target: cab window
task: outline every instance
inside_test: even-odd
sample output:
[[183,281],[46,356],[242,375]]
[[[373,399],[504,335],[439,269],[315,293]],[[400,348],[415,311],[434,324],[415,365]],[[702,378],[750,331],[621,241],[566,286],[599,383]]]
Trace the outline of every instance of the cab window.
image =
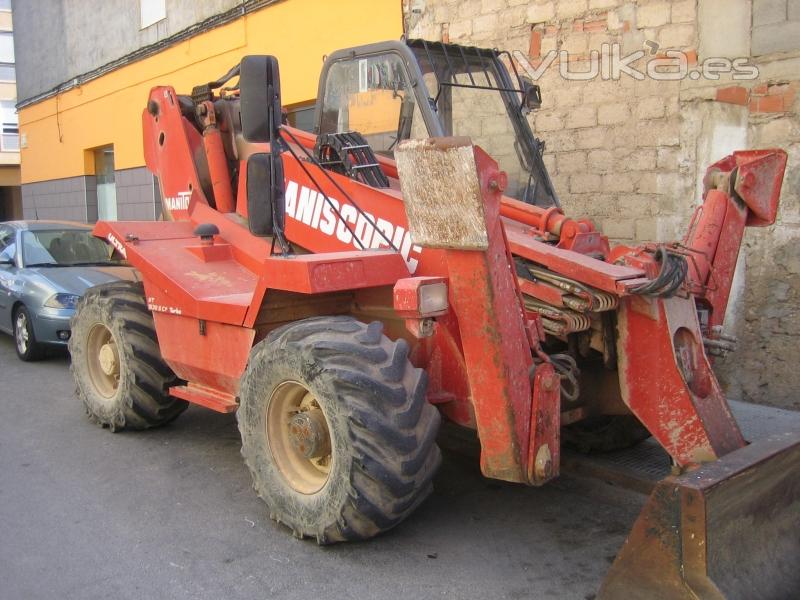
[[335,62],[328,70],[322,106],[320,134],[356,131],[362,134],[375,153],[391,157],[398,142],[405,139],[429,137],[402,61],[397,54],[388,53],[379,55]]

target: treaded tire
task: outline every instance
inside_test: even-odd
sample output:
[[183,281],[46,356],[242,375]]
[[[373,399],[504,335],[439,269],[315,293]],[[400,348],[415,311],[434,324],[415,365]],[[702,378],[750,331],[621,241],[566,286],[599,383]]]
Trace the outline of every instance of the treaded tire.
[[[310,318],[279,328],[254,347],[240,389],[240,405],[237,416],[243,444],[242,453],[253,478],[254,488],[269,507],[271,518],[290,527],[297,537],[314,537],[319,544],[368,539],[401,523],[432,491],[432,480],[442,459],[435,441],[441,419],[437,409],[426,401],[427,375],[408,362],[408,345],[404,340],[392,341],[383,335],[383,323],[364,324],[349,317]],[[267,429],[267,414],[274,390],[287,382],[296,382],[313,394],[325,416],[331,440],[332,459],[327,480],[315,493],[300,493],[288,482],[274,457]]]
[[[71,326],[72,331],[69,343],[71,358],[71,369],[76,385],[77,394],[84,404],[90,420],[113,431],[126,428],[140,430],[164,424],[174,419],[187,408],[188,403],[167,394],[168,387],[176,383],[176,376],[161,357],[152,316],[146,305],[143,284],[130,282],[115,282],[91,288],[79,301]],[[90,373],[89,361],[98,359],[89,355],[90,332],[98,325],[102,325],[112,334],[118,353],[119,377],[117,387],[110,395],[101,393]]]

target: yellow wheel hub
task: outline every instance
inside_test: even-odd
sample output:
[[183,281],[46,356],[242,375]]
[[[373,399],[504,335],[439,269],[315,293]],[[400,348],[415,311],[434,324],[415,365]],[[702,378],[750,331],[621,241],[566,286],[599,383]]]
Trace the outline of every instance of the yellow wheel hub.
[[288,381],[279,385],[273,392],[267,405],[266,422],[266,429],[270,450],[277,466],[287,483],[296,491],[303,494],[313,494],[322,489],[328,480],[333,459],[332,442],[325,414],[314,395],[298,382]]
[[102,371],[109,376],[118,376],[119,372],[119,357],[116,345],[112,340],[101,347],[99,353],[99,361]]

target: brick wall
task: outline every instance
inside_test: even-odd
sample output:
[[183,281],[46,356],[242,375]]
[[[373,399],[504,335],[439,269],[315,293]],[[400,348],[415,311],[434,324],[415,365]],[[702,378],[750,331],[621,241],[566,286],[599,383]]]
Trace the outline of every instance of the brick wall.
[[567,214],[589,216],[613,239],[624,242],[680,238],[699,199],[706,166],[737,148],[778,146],[791,153],[778,223],[772,227],[747,232],[726,325],[740,337],[740,350],[716,367],[731,396],[800,409],[800,372],[787,359],[800,340],[800,174],[800,130],[797,93],[800,88],[800,0],[759,0],[736,2],[725,0],[459,0],[405,0],[408,35],[521,52],[534,69],[547,59],[551,50],[566,50],[570,56],[565,68],[572,72],[588,71],[590,53],[606,44],[619,44],[622,56],[642,49],[645,55],[632,65],[643,71],[647,62],[673,49],[684,51],[688,70],[700,72],[709,59],[745,59],[761,71],[756,80],[734,80],[731,74],[720,74],[718,79],[687,75],[679,81],[636,80],[623,74],[618,80],[567,81],[559,72],[558,58],[540,77],[544,106],[530,117],[535,134],[546,142],[545,159]]

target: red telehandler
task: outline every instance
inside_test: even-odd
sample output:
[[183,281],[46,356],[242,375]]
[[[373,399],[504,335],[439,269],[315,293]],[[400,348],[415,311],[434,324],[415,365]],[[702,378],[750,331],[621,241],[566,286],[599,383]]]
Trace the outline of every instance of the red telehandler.
[[141,272],[142,284],[116,283],[93,288],[79,303],[69,346],[77,389],[91,419],[113,431],[157,426],[173,420],[191,403],[237,415],[245,461],[273,519],[322,544],[369,538],[398,524],[428,496],[441,457],[436,440],[441,419],[478,432],[481,470],[486,477],[539,486],[559,475],[562,433],[587,451],[632,445],[651,434],[671,458],[673,475],[659,482],[600,591],[605,598],[789,598],[800,589],[800,435],[789,432],[747,444],[710,367],[708,355],[729,352],[733,344],[722,328],[738,251],[746,227],[774,223],[787,155],[781,150],[739,151],[708,168],[703,201],[683,242],[613,247],[589,220],[564,216],[525,115],[540,104],[539,88],[518,75],[504,52],[410,39],[336,51],[326,59],[320,80],[313,135],[284,123],[277,60],[267,56],[247,56],[225,76],[182,95],[167,86],[152,89],[143,117],[145,160],[162,187],[162,222],[98,222],[94,230]]

